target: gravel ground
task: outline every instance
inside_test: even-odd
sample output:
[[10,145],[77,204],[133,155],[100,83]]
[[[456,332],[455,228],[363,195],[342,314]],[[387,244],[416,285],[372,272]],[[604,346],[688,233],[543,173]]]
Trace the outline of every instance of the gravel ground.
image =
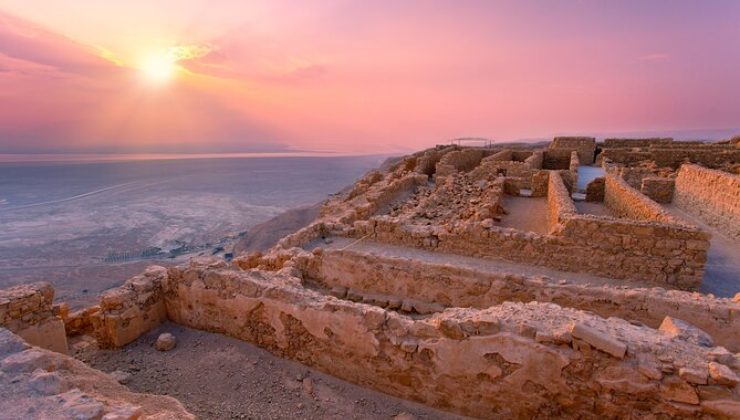
[[[189,411],[205,419],[393,419],[458,419],[463,418],[415,403],[399,399],[348,383],[300,364],[276,357],[264,350],[242,341],[221,335],[187,328],[169,322],[120,350],[78,350],[75,356],[105,372],[121,371],[131,373],[126,383],[132,391],[168,395],[178,398]],[[177,337],[177,348],[167,352],[156,351],[152,345],[161,332],[170,332]]]

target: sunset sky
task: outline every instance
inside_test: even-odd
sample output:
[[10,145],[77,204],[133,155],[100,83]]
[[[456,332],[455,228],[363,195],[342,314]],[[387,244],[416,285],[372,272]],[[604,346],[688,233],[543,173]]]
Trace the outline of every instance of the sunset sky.
[[483,136],[501,140],[547,138],[560,134],[644,133],[689,130],[724,133],[740,127],[740,1],[588,1],[361,1],[131,0],[0,0],[0,152],[212,152],[307,150],[358,152],[404,151],[430,146],[456,136]]

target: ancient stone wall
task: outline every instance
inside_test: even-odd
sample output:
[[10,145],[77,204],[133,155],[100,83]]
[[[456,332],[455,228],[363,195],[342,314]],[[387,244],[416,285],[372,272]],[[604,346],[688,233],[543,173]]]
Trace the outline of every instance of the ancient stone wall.
[[642,148],[654,145],[667,145],[673,142],[673,138],[645,138],[641,139],[619,138],[608,138],[603,141],[602,146],[605,148]]
[[605,189],[604,202],[616,215],[637,220],[647,220],[676,224],[681,223],[666,211],[658,204],[627,184],[624,180],[608,173],[605,180]]
[[598,177],[587,184],[586,193],[586,202],[603,202],[604,198],[605,186],[605,177]]
[[548,202],[548,224],[550,232],[559,231],[561,228],[561,220],[567,217],[578,213],[576,208],[562,179],[557,172],[550,172],[548,184],[548,192],[547,196]]
[[542,167],[543,169],[558,170],[569,170],[570,166],[571,150],[563,149],[549,149],[543,152],[543,162]]
[[666,316],[688,321],[710,334],[716,345],[721,345],[733,352],[740,352],[740,335],[736,334],[740,327],[740,300],[718,299],[676,290],[669,291],[659,288],[626,288],[618,286],[580,283],[566,278],[554,278],[499,272],[490,272],[446,264],[431,264],[409,259],[364,254],[350,250],[327,250],[300,261],[298,266],[305,277],[334,293],[378,306],[394,308],[413,308],[418,301],[428,307],[472,307],[482,309],[508,301],[525,302],[552,302],[565,307],[591,311],[605,318],[616,317],[640,322],[657,329]]
[[[170,270],[168,282],[171,288],[166,295],[168,314],[175,322],[195,328],[218,332],[254,343],[280,355],[317,368],[335,376],[398,396],[476,417],[562,417],[667,414],[680,412],[688,416],[725,410],[734,400],[729,391],[736,377],[733,368],[712,359],[711,349],[684,341],[674,341],[649,328],[616,319],[605,320],[600,317],[546,303],[507,303],[482,310],[457,308],[421,318],[413,318],[394,311],[337,298],[303,288],[298,278],[290,276],[288,267],[272,275],[191,267]],[[734,362],[734,355],[722,353],[724,363]],[[709,386],[725,392],[702,392]]]
[[436,165],[436,177],[443,177],[459,171],[466,172],[471,170],[480,164],[481,161],[485,154],[484,150],[478,149],[465,149],[461,150],[457,150],[446,153]]
[[533,154],[524,161],[529,165],[531,169],[536,170],[542,169],[543,164],[544,154],[542,151],[536,151],[532,153]]
[[680,167],[675,183],[674,202],[680,208],[699,217],[707,223],[716,227],[731,236],[740,239],[740,176],[687,164]]
[[585,165],[589,165],[593,163],[596,149],[596,143],[594,137],[555,137],[548,147],[549,150],[563,150],[576,151],[579,159]]
[[54,289],[48,282],[38,282],[37,283],[23,284],[0,290],[0,326],[8,329],[32,344],[43,348],[66,354],[68,350],[64,324],[53,306]]
[[655,177],[646,177],[642,179],[641,188],[641,192],[646,196],[658,203],[670,203],[672,200],[675,187],[675,181],[673,178]]
[[384,216],[356,222],[352,233],[357,237],[369,237],[377,241],[462,255],[486,258],[502,258],[512,261],[551,267],[559,270],[575,272],[587,272],[612,278],[640,280],[674,288],[694,290],[701,284],[708,245],[707,235],[698,230],[678,226],[668,227],[655,222],[628,220],[621,220],[589,215],[574,215],[561,219],[560,230],[544,235],[495,226],[485,226],[477,222],[468,222],[445,226],[423,226],[403,224],[392,218]]
[[600,161],[605,159],[622,164],[632,165],[642,161],[654,161],[657,166],[678,169],[682,163],[689,162],[712,168],[719,168],[726,164],[740,162],[740,149],[729,144],[719,144],[715,143],[703,144],[689,144],[682,142],[676,142],[669,145],[653,145],[649,147],[635,148],[626,147],[622,148],[604,148],[599,157]]
[[167,319],[167,314],[163,298],[163,290],[166,286],[167,272],[164,267],[151,266],[144,273],[128,280],[120,287],[108,290],[101,294],[100,311],[90,314],[91,321],[98,344],[102,347],[120,347],[133,341],[141,335],[159,325]]

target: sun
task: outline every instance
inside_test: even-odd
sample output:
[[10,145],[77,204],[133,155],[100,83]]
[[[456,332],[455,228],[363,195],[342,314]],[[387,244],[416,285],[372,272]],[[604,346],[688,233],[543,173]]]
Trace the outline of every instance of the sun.
[[177,61],[169,54],[153,54],[146,57],[141,61],[139,68],[144,78],[149,82],[156,85],[162,85],[167,83],[175,77],[178,68]]

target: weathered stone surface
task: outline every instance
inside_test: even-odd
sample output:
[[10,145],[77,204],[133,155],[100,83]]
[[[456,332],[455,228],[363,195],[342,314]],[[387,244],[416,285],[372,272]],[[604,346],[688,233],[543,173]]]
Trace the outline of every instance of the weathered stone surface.
[[676,339],[685,340],[701,346],[709,347],[713,346],[713,340],[711,336],[705,332],[689,323],[673,317],[666,316],[659,327],[659,330],[671,337]]
[[735,386],[740,382],[740,378],[729,367],[719,363],[715,362],[710,362],[708,365],[709,374],[712,380],[716,383],[724,385]]
[[[170,397],[157,395],[136,394],[119,384],[110,376],[93,369],[81,362],[63,354],[35,347],[13,345],[13,348],[5,347],[6,353],[2,354],[0,378],[0,417],[11,419],[36,418],[43,419],[131,419],[144,418],[177,419],[195,419],[177,400]],[[8,343],[12,338],[16,341],[21,339],[4,329],[0,329],[0,343]]]
[[577,323],[573,325],[571,332],[572,336],[583,340],[592,346],[609,354],[620,359],[625,357],[627,346],[617,339],[607,334],[589,326],[583,323]]

